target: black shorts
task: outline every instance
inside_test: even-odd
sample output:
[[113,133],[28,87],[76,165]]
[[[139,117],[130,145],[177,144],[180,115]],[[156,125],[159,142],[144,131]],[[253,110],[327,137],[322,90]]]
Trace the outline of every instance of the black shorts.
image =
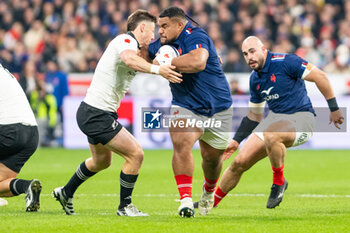
[[38,126],[28,126],[18,123],[16,124],[0,125],[0,162],[4,164],[5,166],[18,173],[21,169],[25,163],[37,149],[39,137],[38,130]]
[[122,125],[117,121],[118,117],[117,112],[110,112],[99,109],[89,105],[84,102],[82,102],[79,107],[77,113],[77,122],[79,127],[84,134],[87,135],[89,143],[95,145],[99,143],[105,145],[122,129]]

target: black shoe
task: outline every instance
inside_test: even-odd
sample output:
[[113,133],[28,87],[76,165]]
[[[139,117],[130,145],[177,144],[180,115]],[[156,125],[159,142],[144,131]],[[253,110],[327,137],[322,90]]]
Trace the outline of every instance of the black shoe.
[[284,192],[287,190],[288,184],[287,180],[285,179],[283,185],[279,185],[273,184],[271,188],[271,192],[267,203],[267,208],[271,208],[270,209],[274,208],[280,204],[283,198]]
[[26,198],[26,211],[29,212],[35,212],[39,210],[40,206],[40,195],[42,187],[42,186],[39,180],[35,179],[33,179],[30,184],[25,193],[26,193],[25,200]]

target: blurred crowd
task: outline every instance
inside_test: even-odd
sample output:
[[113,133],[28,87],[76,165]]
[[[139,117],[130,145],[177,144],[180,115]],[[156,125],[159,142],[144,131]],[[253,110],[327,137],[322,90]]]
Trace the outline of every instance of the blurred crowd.
[[[30,99],[37,98],[46,109],[40,111],[36,110],[37,114],[47,118],[51,115],[52,108],[56,109],[58,116],[54,121],[59,123],[63,97],[68,94],[67,73],[93,72],[102,53],[109,41],[117,35],[126,31],[126,22],[128,15],[138,9],[146,9],[157,16],[164,8],[174,5],[180,7],[200,25],[205,29],[213,40],[218,53],[222,57],[224,72],[250,72],[249,68],[245,63],[240,51],[241,42],[247,35],[255,35],[261,38],[270,50],[274,52],[295,53],[328,72],[335,73],[350,73],[350,0],[193,0],[0,0],[0,62],[19,78],[22,86]],[[56,100],[44,101],[46,95],[53,95]],[[234,82],[229,85],[236,88],[238,84]],[[240,90],[236,91],[232,94],[240,94]],[[40,104],[32,104],[39,109]]]

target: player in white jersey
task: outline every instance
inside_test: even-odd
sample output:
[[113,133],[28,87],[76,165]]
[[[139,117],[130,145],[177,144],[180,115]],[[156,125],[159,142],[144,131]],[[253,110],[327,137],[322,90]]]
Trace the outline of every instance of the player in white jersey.
[[[31,180],[25,180],[16,178],[22,167],[35,151],[38,145],[38,130],[36,121],[25,94],[15,77],[6,69],[0,63],[0,197],[10,197],[19,195],[26,192],[26,211],[37,211],[40,207],[40,199],[41,185],[40,181],[35,179]],[[6,202],[1,201],[1,203],[6,204]]]
[[64,187],[56,188],[53,192],[54,197],[60,202],[66,214],[70,215],[74,214],[72,201],[74,193],[80,184],[96,173],[110,166],[112,159],[112,153],[114,152],[122,156],[125,160],[120,176],[120,204],[118,208],[117,215],[124,216],[149,216],[140,211],[132,204],[131,199],[132,192],[143,160],[143,151],[140,145],[136,140],[117,120],[118,116],[116,111],[119,107],[120,103],[129,87],[130,83],[136,74],[136,71],[159,74],[171,82],[178,83],[182,81],[181,77],[182,75],[174,71],[175,67],[170,65],[165,65],[159,66],[150,64],[140,56],[142,49],[146,49],[154,36],[156,17],[143,10],[138,10],[129,16],[127,24],[128,32],[118,36],[112,40],[103,54],[98,64],[91,84],[87,92],[86,97],[79,107],[77,114],[77,121],[81,130],[87,135],[92,156],[81,164],[67,184]]

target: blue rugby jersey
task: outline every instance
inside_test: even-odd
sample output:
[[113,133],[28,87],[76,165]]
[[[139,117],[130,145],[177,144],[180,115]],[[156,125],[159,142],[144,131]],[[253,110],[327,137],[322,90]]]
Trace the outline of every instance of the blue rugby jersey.
[[276,113],[292,114],[296,112],[307,111],[315,113],[310,100],[308,96],[304,81],[302,78],[304,72],[308,64],[308,62],[294,54],[271,53],[269,50],[263,69],[259,72],[253,71],[250,77],[250,90],[251,96],[250,101],[253,103],[259,103],[266,101],[270,110]]
[[[222,111],[228,108],[232,105],[232,101],[229,86],[223,71],[217,54],[213,42],[204,30],[193,26],[188,22],[175,42],[174,41],[171,45],[178,49],[180,55],[186,54],[195,49],[200,48],[205,48],[209,53],[209,55],[205,69],[203,71],[196,73],[183,73],[182,83],[178,84],[169,83],[173,97],[172,104],[180,106],[190,110],[200,115],[211,116],[218,112]],[[156,54],[161,46],[160,38],[149,45],[149,54],[151,59],[154,59]]]

